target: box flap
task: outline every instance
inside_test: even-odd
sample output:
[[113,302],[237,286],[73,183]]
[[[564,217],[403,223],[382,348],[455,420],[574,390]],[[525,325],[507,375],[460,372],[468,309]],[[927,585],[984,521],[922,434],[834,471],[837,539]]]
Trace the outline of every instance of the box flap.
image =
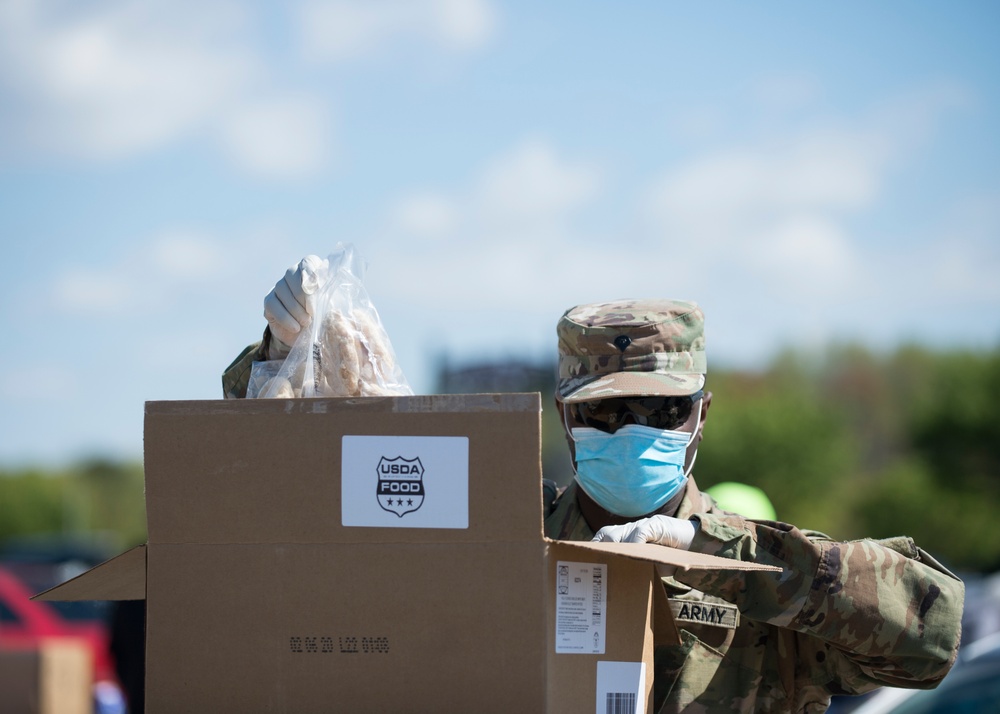
[[[547,664],[548,700],[545,711],[554,714],[589,712],[625,712],[642,711],[642,703],[646,703],[645,711],[650,712],[653,678],[654,637],[653,586],[663,589],[653,567],[643,561],[624,558],[607,550],[574,548],[571,541],[549,541],[546,545],[547,561],[548,660]],[[638,696],[639,708],[616,707],[600,698],[601,684],[599,672],[603,662],[645,666],[643,690],[630,690]]]
[[59,601],[130,600],[141,600],[146,598],[146,546],[142,545],[133,548],[61,584],[36,595],[32,599],[36,600]]
[[681,638],[668,599],[666,592],[659,578],[653,589],[653,630],[654,642],[656,646],[676,646],[681,644]]
[[[145,416],[145,479],[149,543],[372,543],[407,542],[538,541],[541,533],[540,393],[272,400],[267,399],[147,402]],[[376,490],[385,486],[408,491],[384,495],[391,508],[382,503]],[[410,482],[413,465],[418,464],[419,484]]]
[[779,567],[735,560],[712,555],[683,550],[656,544],[644,543],[595,542],[589,541],[556,541],[546,538],[550,542],[554,542],[580,549],[612,554],[659,564],[670,565],[682,569],[688,568],[769,571],[781,571]]

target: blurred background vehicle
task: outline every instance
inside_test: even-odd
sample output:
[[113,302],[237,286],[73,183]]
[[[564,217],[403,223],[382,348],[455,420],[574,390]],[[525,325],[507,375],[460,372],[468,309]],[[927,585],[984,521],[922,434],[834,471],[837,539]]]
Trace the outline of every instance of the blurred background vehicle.
[[105,602],[77,602],[53,603],[30,600],[33,595],[75,576],[104,559],[101,550],[64,540],[34,539],[8,542],[0,555],[0,651],[36,651],[46,642],[58,639],[75,639],[85,644],[93,667],[92,698],[94,714],[126,714],[126,703],[111,650],[110,618],[113,604]]
[[29,600],[34,593],[6,568],[0,566],[0,647],[24,647],[34,645],[47,638],[71,637],[80,638],[86,642],[93,656],[95,680],[115,680],[114,667],[110,656],[108,628],[102,623],[90,620],[67,620],[49,603]]

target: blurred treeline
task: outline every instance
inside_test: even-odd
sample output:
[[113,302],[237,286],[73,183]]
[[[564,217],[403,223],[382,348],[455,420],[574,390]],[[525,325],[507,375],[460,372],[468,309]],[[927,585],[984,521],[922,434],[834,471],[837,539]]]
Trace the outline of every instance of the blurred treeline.
[[141,463],[112,461],[103,459],[89,459],[70,467],[56,470],[37,468],[13,470],[0,470],[0,553],[5,542],[32,536],[61,536],[76,543],[106,550],[107,557],[126,547],[146,542],[146,528],[143,472]]
[[[1000,351],[935,351],[907,345],[889,354],[876,354],[861,346],[839,345],[814,355],[790,350],[774,359],[766,369],[754,372],[731,370],[710,361],[707,389],[714,393],[705,434],[693,472],[701,489],[723,481],[745,482],[762,488],[774,503],[779,519],[844,540],[865,537],[912,536],[920,546],[956,570],[991,572],[1000,568]],[[511,391],[519,387],[543,392],[543,465],[546,476],[564,485],[573,477],[562,426],[552,398],[555,381],[555,365],[478,365],[457,369],[442,364],[441,391]]]
[[719,481],[741,481],[761,487],[771,498],[780,520],[825,532],[837,539],[907,535],[953,569],[990,571],[1000,568],[1000,358],[1000,352],[935,352],[908,346],[880,358],[860,347],[842,346],[810,359],[792,352],[779,357],[764,373],[750,374],[710,369],[708,387],[714,394],[708,426],[695,469],[700,487],[707,487]]
[[[908,346],[882,356],[858,346],[837,346],[815,356],[791,351],[775,359],[765,370],[750,373],[711,366],[707,388],[714,393],[708,423],[694,472],[702,489],[722,481],[739,481],[762,487],[772,499],[779,519],[841,539],[905,535],[956,570],[990,572],[1000,567],[1000,350],[943,352]],[[123,548],[146,540],[141,464],[91,460],[63,470],[0,470],[0,543],[12,536],[34,533],[111,533]],[[455,368],[442,361],[436,392],[539,391],[543,392],[543,467],[547,476],[565,485],[572,477],[562,426],[552,400],[555,366],[506,362]]]

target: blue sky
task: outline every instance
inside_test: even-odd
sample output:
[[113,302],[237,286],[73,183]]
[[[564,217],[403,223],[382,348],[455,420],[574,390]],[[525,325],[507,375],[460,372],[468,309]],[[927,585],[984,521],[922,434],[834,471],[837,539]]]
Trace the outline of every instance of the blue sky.
[[297,1],[284,3],[166,0],[141,3],[5,1],[0,7],[0,234],[3,242],[0,464],[58,464],[88,454],[139,457],[145,400],[219,398],[219,372],[263,328],[262,299],[287,267],[308,253],[326,255],[340,241],[353,242],[369,263],[367,286],[413,388],[429,393],[437,358],[543,358],[554,353],[554,321],[573,304],[626,297],[665,296],[697,300],[706,310],[710,363],[755,367],[784,347],[819,348],[833,340],[861,340],[879,349],[914,340],[932,347],[994,348],[1000,335],[1000,51],[995,40],[1000,6],[992,2],[690,3],[503,2],[491,0]]

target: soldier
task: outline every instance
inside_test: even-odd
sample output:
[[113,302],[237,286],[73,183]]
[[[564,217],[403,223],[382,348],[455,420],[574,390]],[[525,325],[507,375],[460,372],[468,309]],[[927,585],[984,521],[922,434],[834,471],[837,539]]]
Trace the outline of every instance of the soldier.
[[781,572],[682,570],[662,579],[683,644],[656,647],[653,712],[823,712],[835,694],[859,694],[883,685],[933,689],[950,669],[959,647],[964,584],[908,538],[836,542],[822,534],[775,521],[751,520],[721,509],[697,488],[691,473],[708,418],[713,393],[704,390],[707,370],[703,314],[695,303],[671,300],[629,300],[573,307],[558,322],[559,371],[556,398],[575,465],[576,480],[561,493],[545,523],[546,535],[557,539],[650,542],[739,560],[781,566]]
[[[908,538],[835,542],[823,534],[775,521],[753,520],[723,510],[697,488],[691,473],[708,417],[713,394],[704,390],[707,369],[703,313],[694,303],[668,300],[636,300],[574,307],[558,323],[559,376],[556,397],[576,469],[576,481],[559,494],[544,524],[547,536],[558,539],[648,542],[781,567],[781,572],[681,570],[662,580],[683,643],[655,648],[654,712],[825,712],[833,694],[859,694],[883,685],[933,689],[952,667],[960,640],[964,584]],[[318,258],[310,257],[288,270],[265,300],[266,327],[263,341],[245,349],[222,375],[226,397],[245,397],[252,362],[281,358],[309,319],[303,276]]]

